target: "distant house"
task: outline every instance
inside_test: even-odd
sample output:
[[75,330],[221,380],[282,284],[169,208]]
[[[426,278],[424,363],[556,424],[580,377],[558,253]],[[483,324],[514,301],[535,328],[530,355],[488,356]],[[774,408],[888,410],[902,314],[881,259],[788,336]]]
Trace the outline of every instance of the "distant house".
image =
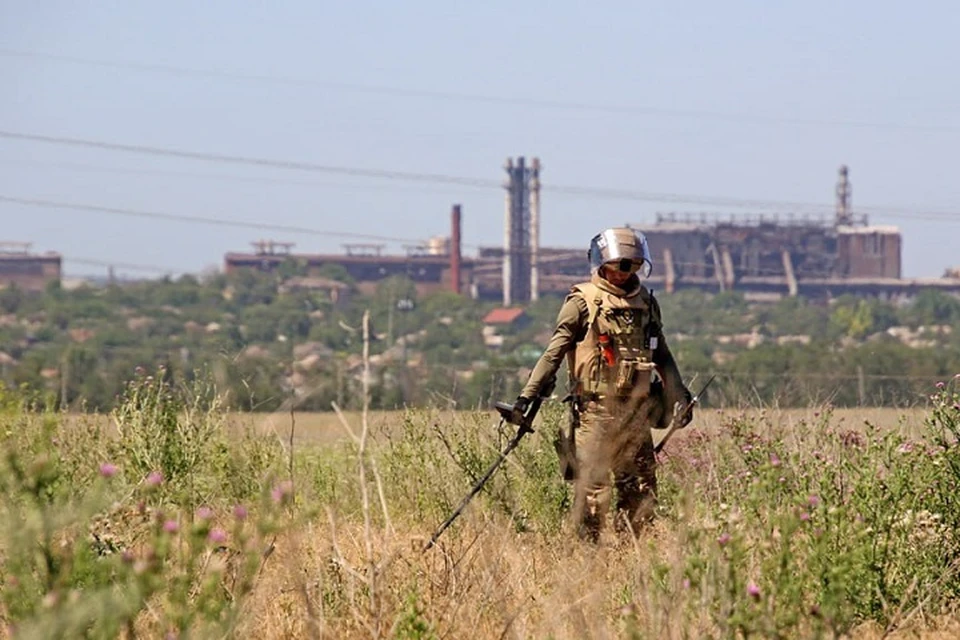
[[527,316],[524,309],[520,308],[499,308],[491,310],[482,320],[485,325],[504,326],[520,326],[526,324],[529,320],[529,316]]
[[523,308],[498,308],[491,311],[484,317],[482,321],[484,325],[482,332],[484,343],[487,347],[498,348],[502,346],[503,342],[503,336],[499,334],[499,329],[508,328],[512,329],[521,327],[527,324],[530,319]]

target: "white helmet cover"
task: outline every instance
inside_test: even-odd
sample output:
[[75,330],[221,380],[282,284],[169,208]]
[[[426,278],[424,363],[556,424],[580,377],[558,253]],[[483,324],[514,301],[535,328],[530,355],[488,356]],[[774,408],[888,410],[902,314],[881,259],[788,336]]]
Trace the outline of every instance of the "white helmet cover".
[[653,266],[646,238],[643,233],[629,228],[609,228],[598,234],[591,240],[588,256],[591,274],[596,273],[603,264],[613,263],[622,271],[638,272],[645,278],[649,277]]

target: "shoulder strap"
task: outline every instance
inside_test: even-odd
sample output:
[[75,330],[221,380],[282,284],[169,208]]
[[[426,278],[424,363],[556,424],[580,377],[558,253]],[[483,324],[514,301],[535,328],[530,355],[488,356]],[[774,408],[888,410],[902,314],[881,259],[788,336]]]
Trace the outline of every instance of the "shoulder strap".
[[599,312],[602,302],[602,290],[594,284],[589,282],[586,282],[575,286],[571,290],[580,292],[583,296],[588,308],[588,326],[592,326]]

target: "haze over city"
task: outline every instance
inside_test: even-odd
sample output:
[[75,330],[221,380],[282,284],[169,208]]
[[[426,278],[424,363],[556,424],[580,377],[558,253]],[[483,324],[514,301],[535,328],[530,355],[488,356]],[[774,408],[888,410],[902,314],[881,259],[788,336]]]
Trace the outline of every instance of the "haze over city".
[[[504,160],[512,156],[539,157],[543,165],[542,245],[585,248],[591,235],[608,224],[651,222],[657,211],[832,215],[837,167],[849,165],[855,211],[903,232],[903,277],[936,277],[959,262],[950,238],[960,218],[960,192],[950,160],[960,132],[960,88],[952,79],[956,57],[949,55],[960,12],[947,2],[926,3],[922,9],[887,4],[810,2],[786,7],[762,3],[583,6],[572,3],[530,4],[369,3],[333,4],[290,2],[256,6],[222,2],[111,6],[90,2],[39,4],[0,2],[0,77],[6,90],[0,104],[0,208],[4,240],[33,242],[34,250],[63,252],[66,274],[103,273],[105,262],[130,265],[116,271],[143,274],[149,267],[191,272],[222,265],[222,255],[263,237],[296,243],[296,252],[338,252],[350,236],[245,228],[185,220],[191,216],[397,239],[389,247],[448,233],[450,204],[462,204],[464,250],[503,243]],[[164,149],[219,156],[220,160],[161,154]],[[261,164],[231,162],[239,157],[272,161]],[[145,217],[144,213],[172,214],[182,219]],[[106,146],[141,147],[139,154]]]

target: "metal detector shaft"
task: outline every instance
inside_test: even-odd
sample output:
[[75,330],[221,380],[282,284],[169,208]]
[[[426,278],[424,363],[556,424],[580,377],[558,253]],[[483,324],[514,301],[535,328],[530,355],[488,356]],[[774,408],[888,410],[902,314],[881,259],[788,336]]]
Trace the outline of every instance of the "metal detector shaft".
[[[495,462],[477,482],[449,517],[441,524],[423,548],[423,552],[429,550],[435,543],[439,537],[462,512],[473,497],[478,493],[507,457],[512,450],[517,446],[524,435],[532,432],[528,425],[519,425],[516,435],[509,442]],[[505,420],[501,420],[500,424],[501,428]]]

